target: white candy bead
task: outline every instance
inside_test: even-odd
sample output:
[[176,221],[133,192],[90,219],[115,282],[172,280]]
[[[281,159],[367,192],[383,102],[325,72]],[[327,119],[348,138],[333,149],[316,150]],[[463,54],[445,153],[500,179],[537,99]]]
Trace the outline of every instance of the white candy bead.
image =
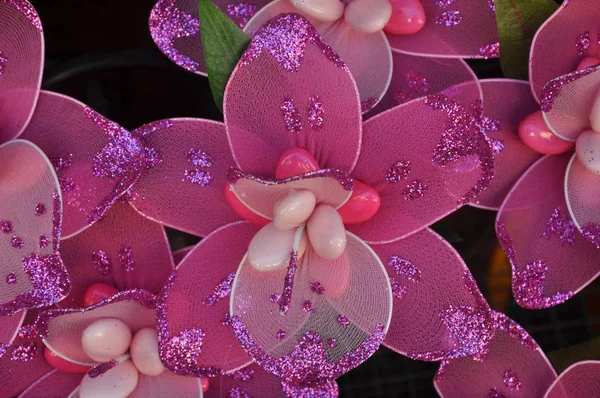
[[99,362],[105,362],[123,355],[128,350],[132,336],[131,331],[127,325],[119,319],[113,318],[105,318],[93,322],[83,331],[82,338],[82,347],[85,353],[93,360]]
[[576,152],[578,160],[587,170],[596,174],[600,175],[600,133],[593,130],[587,130],[579,135],[576,142]]
[[137,386],[139,379],[139,373],[131,360],[126,360],[109,370],[100,376],[95,378],[90,378],[87,374],[80,383],[79,394],[79,398],[126,398],[134,391]]
[[346,246],[346,231],[341,217],[334,207],[327,205],[318,205],[307,222],[307,231],[309,240],[311,245],[317,254],[321,257],[328,260],[334,260],[342,255]]
[[250,243],[248,249],[248,260],[251,266],[258,271],[275,271],[286,267],[293,247],[295,233],[294,229],[283,231],[275,228],[273,221],[259,230]]
[[352,0],[346,7],[344,15],[344,18],[347,23],[355,29],[367,33],[374,33],[382,30],[390,20],[392,13],[392,6],[388,0]]
[[590,121],[592,129],[600,133],[600,95],[598,95],[594,102],[590,112]]
[[274,214],[273,223],[275,227],[281,230],[287,230],[296,228],[310,217],[316,205],[316,197],[311,191],[305,190],[299,190],[295,191],[292,191],[284,198],[278,201],[274,207]]
[[307,16],[322,22],[334,22],[343,17],[345,5],[339,0],[289,0],[299,12]]
[[138,331],[134,336],[131,343],[130,350],[131,359],[138,370],[142,373],[149,376],[159,376],[165,369],[160,359],[158,349],[158,334],[156,329],[152,328],[145,328]]

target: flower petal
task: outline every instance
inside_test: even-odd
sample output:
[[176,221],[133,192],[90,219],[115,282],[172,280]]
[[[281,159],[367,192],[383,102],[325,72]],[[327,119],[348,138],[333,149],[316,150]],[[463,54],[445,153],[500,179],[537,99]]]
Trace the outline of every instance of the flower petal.
[[139,373],[139,381],[137,387],[128,398],[160,398],[164,397],[193,398],[203,398],[201,378],[179,376],[167,371],[165,371],[157,376],[149,376]]
[[[452,58],[484,58],[495,57],[499,55],[484,51],[486,46],[499,42],[495,14],[492,1],[479,0],[470,2],[430,1],[420,1],[426,13],[426,21],[424,26],[419,32],[409,35],[397,35],[387,34],[392,50],[415,55]],[[450,3],[449,7],[444,5]]]
[[21,140],[14,140],[0,146],[0,235],[0,262],[2,282],[6,286],[0,295],[0,316],[10,315],[22,310],[51,305],[63,299],[69,292],[71,285],[68,275],[58,251],[61,223],[61,199],[56,175],[49,161],[39,148],[29,142]]
[[195,246],[189,246],[178,250],[172,253],[174,265],[178,266],[181,262],[194,247]]
[[34,114],[27,128],[23,134],[23,138],[33,142],[40,147],[51,160],[57,172],[63,193],[63,206],[64,218],[62,238],[67,238],[81,231],[102,217],[116,200],[128,189],[146,166],[147,153],[139,139],[124,129],[75,99],[56,93],[42,91]]
[[56,397],[67,397],[74,389],[78,387],[83,377],[83,374],[75,374],[63,373],[56,369],[55,368],[41,377],[28,387],[18,398]]
[[174,269],[168,241],[163,227],[140,216],[126,203],[116,202],[103,219],[78,235],[61,242],[61,252],[73,284],[72,290],[68,297],[59,304],[63,308],[76,308],[82,305],[82,299],[87,288],[96,283],[103,283],[116,287],[119,291],[133,289],[144,289],[157,294]]
[[[176,374],[196,376],[217,376],[220,370],[229,371],[242,367],[251,361],[240,347],[230,328],[222,323],[228,313],[229,303],[228,297],[236,270],[248,247],[250,241],[260,227],[244,222],[237,222],[220,228],[202,240],[179,265],[161,292],[157,313],[161,357],[165,366]],[[191,361],[184,356],[195,347]],[[202,336],[194,341],[180,336]]]
[[528,82],[509,79],[486,79],[481,81],[484,97],[484,109],[485,115],[491,123],[492,129],[487,131],[487,136],[501,144],[503,149],[495,156],[495,174],[490,186],[470,205],[491,210],[498,210],[510,190],[517,180],[535,160],[539,159],[540,155],[526,146],[518,136],[518,130],[519,124],[524,118],[538,109],[538,104],[532,96]]
[[6,353],[8,348],[13,342],[17,337],[19,329],[20,328],[27,313],[27,311],[22,311],[19,313],[7,316],[0,317],[0,358]]
[[[45,360],[43,354],[44,346],[40,339],[32,339],[20,337],[16,339],[11,347],[8,347],[7,353],[0,360],[0,383],[2,383],[2,395],[8,397],[13,397],[18,395],[28,388],[30,385],[53,369]],[[18,355],[25,347],[30,355]],[[13,357],[16,349],[16,355]]]
[[[133,133],[141,136],[144,143],[155,150],[160,160],[157,165],[144,171],[141,178],[135,183],[131,190],[132,204],[136,210],[151,219],[180,230],[197,235],[204,236],[222,226],[239,219],[225,200],[224,192],[227,181],[227,171],[234,163],[228,144],[224,124],[217,122],[200,119],[169,119],[151,123],[136,129]],[[190,203],[194,205],[179,206],[178,203]]]
[[251,397],[266,397],[279,398],[286,397],[282,389],[281,380],[277,377],[270,374],[257,364],[254,363],[229,375],[221,377],[217,379],[211,379],[211,383],[208,390],[204,395],[205,398],[221,398],[225,392],[229,396],[236,396],[235,393],[239,393],[243,397],[243,393],[247,394]]
[[44,46],[42,28],[39,17],[33,6],[28,1],[22,0],[0,1],[0,19],[4,24],[0,40],[0,144],[14,138],[18,137],[25,128],[34,110],[39,93],[41,82],[44,58]]
[[246,172],[266,177],[273,176],[278,158],[286,149],[301,146],[311,153],[322,168],[337,168],[350,172],[357,161],[361,139],[361,110],[356,85],[348,69],[332,48],[327,45],[308,21],[297,14],[287,14],[269,22],[259,30],[231,76],[225,92],[224,116],[231,147],[237,166]]
[[531,309],[538,309],[550,307],[562,303],[583,288],[600,273],[600,259],[596,247],[579,233],[569,215],[564,193],[564,176],[571,153],[560,155],[546,156],[534,163],[519,180],[509,194],[499,212],[496,225],[497,235],[512,265],[513,279],[513,292],[515,299],[520,306]]
[[544,398],[567,398],[571,397],[586,398],[592,398],[597,397],[600,393],[600,361],[581,361],[572,365],[563,372],[548,390]]
[[600,202],[597,189],[600,178],[598,175],[587,170],[583,164],[579,161],[576,154],[573,154],[567,168],[564,184],[566,203],[570,215],[575,225],[586,238],[600,248],[600,215],[598,206]]

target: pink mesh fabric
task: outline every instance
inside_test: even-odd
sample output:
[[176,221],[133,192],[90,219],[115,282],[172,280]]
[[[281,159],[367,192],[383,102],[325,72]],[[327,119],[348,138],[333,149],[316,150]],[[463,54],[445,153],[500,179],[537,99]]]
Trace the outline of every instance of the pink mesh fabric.
[[593,225],[600,225],[600,199],[597,193],[598,182],[600,181],[600,177],[596,174],[587,170],[574,153],[568,166],[565,178],[565,195],[568,208],[571,217],[577,228],[585,230]]
[[[63,206],[64,216],[62,236],[67,238],[79,232],[101,217],[123,192],[129,188],[141,170],[131,170],[138,159],[130,159],[131,163],[125,161],[113,167],[120,169],[115,171],[120,176],[110,177],[95,177],[94,172],[94,158],[105,148],[110,149],[115,142],[111,139],[122,135],[129,139],[129,143],[134,149],[139,142],[116,124],[104,118],[79,101],[60,94],[42,91],[34,114],[27,128],[23,134],[23,138],[35,142],[53,162],[59,178],[63,192]],[[121,144],[116,142],[115,148]],[[125,148],[123,152],[127,152],[129,148]]]
[[[144,135],[143,140],[148,146],[156,150],[161,160],[159,164],[145,171],[132,188],[131,203],[138,211],[151,219],[180,230],[197,235],[204,236],[223,225],[240,219],[224,199],[227,171],[234,163],[229,147],[224,125],[218,122],[199,119],[172,119],[154,122],[141,127],[134,132]],[[193,202],[193,206],[180,204]]]
[[73,237],[61,242],[61,253],[74,285],[68,297],[59,304],[61,308],[76,308],[81,306],[84,293],[89,286],[96,283],[103,283],[116,287],[119,291],[131,289],[145,289],[155,294],[159,292],[174,268],[167,238],[163,227],[140,216],[127,203],[117,202],[111,208],[106,216],[88,229]]
[[542,90],[541,100],[542,110],[548,126],[554,134],[566,140],[575,141],[579,134],[590,128],[590,112],[600,88],[600,66],[593,66],[586,69],[561,76],[547,83]]
[[[15,397],[27,389],[30,385],[53,369],[45,360],[43,355],[44,347],[41,339],[20,337],[7,349],[6,354],[0,360],[0,382],[2,386],[2,397]],[[15,356],[13,360],[13,353],[20,347],[25,347],[30,348],[31,356],[23,357]],[[61,396],[69,395],[67,393]],[[19,360],[14,359],[19,358]]]
[[[229,326],[223,324],[229,309],[229,294],[235,273],[246,251],[250,241],[259,228],[247,222],[238,222],[220,228],[202,240],[179,265],[161,293],[157,315],[159,330],[161,357],[166,367],[179,374],[186,375],[198,375],[208,372],[208,368],[212,367],[228,371],[244,366],[251,361],[239,345]],[[181,351],[169,344],[192,329],[201,329],[205,334],[201,344],[201,352],[192,367],[185,366],[185,355],[191,347],[181,347]]]
[[432,360],[446,359],[468,355],[473,355],[486,344],[489,332],[483,327],[479,330],[473,327],[472,334],[476,338],[469,340],[462,340],[452,333],[452,328],[459,325],[449,325],[443,316],[452,307],[464,306],[479,312],[484,318],[488,316],[490,309],[477,288],[468,269],[460,256],[449,243],[430,229],[425,229],[409,237],[389,244],[377,244],[372,246],[384,265],[392,283],[394,296],[392,322],[384,343],[389,348],[404,355],[417,359]]
[[164,371],[163,373],[157,376],[147,376],[141,373],[139,375],[139,381],[137,387],[129,396],[129,398],[161,398],[166,397],[189,398],[202,398],[201,378],[178,376],[168,371]]
[[422,30],[412,35],[387,35],[388,39],[393,50],[416,55],[459,58],[482,58],[487,55],[481,48],[487,45],[498,43],[498,35],[492,1],[481,0],[466,2],[456,2],[446,7],[442,6],[448,1],[438,2],[425,0],[420,2],[426,11],[426,23]]
[[474,206],[492,210],[498,210],[509,191],[518,179],[534,161],[538,159],[541,155],[528,148],[521,140],[518,135],[518,125],[525,117],[539,109],[538,104],[531,94],[528,82],[508,79],[485,79],[480,82],[484,93],[484,115],[492,120],[500,122],[499,131],[487,131],[488,137],[500,141],[504,148],[495,157],[495,175],[489,187],[470,204]]
[[[51,305],[63,299],[69,292],[71,286],[66,270],[59,255],[57,254],[61,223],[61,203],[57,178],[49,161],[39,148],[29,142],[21,140],[14,140],[0,146],[0,226],[0,275],[2,286],[0,290],[0,316],[9,315],[25,309]],[[46,236],[47,241],[43,245],[39,239]]]
[[[323,23],[307,17],[326,41],[341,57],[348,66],[357,84],[361,101],[371,101],[375,103],[384,95],[390,82],[392,71],[392,63],[391,50],[385,35],[381,32],[370,34],[366,34],[356,30],[346,23],[343,18],[333,23]],[[262,25],[274,17],[281,14],[300,12],[287,0],[276,0],[263,8],[249,21],[244,30],[252,37]]]
[[[512,333],[516,328],[509,331],[497,330],[489,345],[489,352],[484,359],[478,361],[471,358],[463,358],[452,360],[447,364],[441,366],[434,383],[436,390],[441,397],[451,398],[511,397],[515,396],[530,397],[542,397],[546,390],[556,378],[556,374],[545,355],[525,331],[520,334]],[[521,342],[526,338],[532,343],[525,345]]]
[[54,369],[44,375],[28,387],[18,398],[60,397],[68,397],[73,390],[78,387],[84,375],[80,374],[74,374],[64,373]]
[[206,398],[220,398],[224,396],[238,396],[234,393],[242,393],[241,396],[244,397],[243,393],[247,394],[251,397],[259,397],[280,398],[285,397],[282,388],[280,379],[268,373],[257,364],[252,364],[229,376],[223,376],[211,379],[207,392],[202,395]]
[[600,396],[600,361],[582,361],[572,365],[562,373],[549,389],[544,398],[592,398]]
[[116,318],[126,323],[133,333],[143,328],[155,327],[154,309],[155,299],[153,295],[146,291],[140,290],[130,290],[121,292],[97,304],[86,308],[50,310],[39,315],[35,325],[39,333],[44,339],[44,344],[61,357],[77,364],[92,366],[98,365],[83,350],[81,340],[82,333],[90,324],[99,319],[108,318]]
[[5,349],[12,344],[12,343],[17,336],[20,327],[26,315],[27,311],[23,311],[13,315],[11,315],[0,317],[0,358],[6,353]]
[[176,266],[180,264],[181,262],[194,247],[195,246],[189,246],[182,249],[173,252],[173,261]]
[[571,153],[561,155],[544,157],[537,161],[519,180],[509,194],[499,211],[496,229],[500,242],[512,263],[513,275],[513,293],[518,304],[527,308],[536,309],[549,307],[563,302],[588,284],[600,271],[600,261],[596,247],[579,233],[572,221],[565,202],[564,187],[564,178]]
[[[257,34],[231,76],[225,92],[224,109],[225,122],[233,155],[238,167],[245,172],[266,177],[274,176],[277,159],[286,150],[293,147],[303,147],[313,155],[322,168],[337,168],[350,172],[355,165],[360,148],[361,136],[361,111],[357,89],[349,71],[333,50],[326,45],[308,21],[295,14],[269,22]],[[284,53],[278,54],[281,48],[288,48]]]
[[[574,71],[581,60],[586,57],[600,57],[600,46],[597,42],[598,27],[597,22],[600,17],[600,10],[594,0],[576,0],[568,2],[563,2],[562,6],[539,28],[533,40],[530,59],[530,79],[533,93],[538,99],[542,89],[547,82],[557,77]],[[586,46],[586,38],[590,40]]]
[[41,82],[44,57],[44,47],[41,23],[36,11],[30,3],[24,0],[0,0],[0,18],[3,26],[0,38],[0,144],[16,137],[24,130],[34,110],[38,95]]

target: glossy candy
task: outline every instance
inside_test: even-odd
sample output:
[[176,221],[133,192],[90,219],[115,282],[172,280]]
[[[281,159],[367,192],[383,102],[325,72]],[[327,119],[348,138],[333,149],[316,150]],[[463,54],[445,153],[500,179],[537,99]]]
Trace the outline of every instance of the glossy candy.
[[102,283],[98,283],[89,286],[86,290],[83,297],[82,302],[82,306],[87,307],[96,304],[110,297],[118,292],[118,290],[112,286],[107,284]]
[[339,0],[290,0],[290,1],[300,13],[322,22],[333,22],[341,18],[344,13],[344,4]]
[[596,132],[600,132],[600,96],[597,96],[593,104],[591,109],[589,119],[590,117],[590,122],[592,129],[596,131]]
[[86,354],[93,360],[99,362],[105,362],[118,357],[127,352],[132,338],[131,329],[122,321],[115,318],[105,318],[94,321],[82,332],[82,347]]
[[390,20],[392,13],[392,6],[388,0],[352,0],[346,7],[344,14],[345,21],[356,30],[366,33],[375,33],[383,30]]
[[587,57],[583,59],[582,59],[578,65],[576,70],[586,69],[586,68],[600,64],[600,59],[593,57]]
[[273,223],[276,228],[283,231],[297,228],[301,224],[305,222],[311,215],[316,205],[316,197],[310,190],[292,190],[286,197],[278,201],[274,207],[274,216]]
[[[248,260],[251,266],[258,271],[273,271],[285,268],[287,266],[293,247],[296,229],[284,231],[277,229],[273,223],[269,223],[256,233],[249,245],[248,250]],[[306,233],[303,233],[299,248],[298,258],[303,255],[307,245]]]
[[276,178],[281,179],[290,177],[318,170],[321,169],[316,159],[307,151],[301,148],[291,148],[283,153],[278,160],[276,168]]
[[64,373],[85,373],[92,367],[76,364],[71,362],[59,356],[55,353],[49,348],[45,346],[44,353],[44,357],[48,364],[54,368]]
[[416,33],[424,27],[426,20],[426,14],[420,0],[389,0],[392,9],[391,18],[384,28],[385,32],[396,35],[408,35]]
[[578,161],[588,170],[596,174],[600,175],[600,133],[593,130],[588,130],[579,135],[576,142],[576,152]]
[[553,155],[563,153],[573,148],[575,143],[563,140],[551,132],[547,126],[541,111],[536,111],[523,119],[519,125],[518,133],[523,143],[533,150],[539,153]]
[[79,393],[79,398],[127,398],[135,389],[139,380],[139,373],[131,360],[125,360],[112,369],[110,369],[99,377],[93,378],[87,375],[83,379],[80,384]]
[[131,342],[130,351],[131,359],[138,370],[142,373],[149,376],[159,376],[165,369],[160,359],[158,349],[158,333],[156,329],[152,328],[145,328],[138,331],[134,336]]
[[325,205],[318,205],[307,223],[307,231],[310,243],[317,254],[324,259],[331,260],[336,259],[342,255],[346,246],[346,235],[345,228],[340,215],[333,206]]
[[379,194],[370,185],[354,179],[354,187],[351,198],[341,207],[337,210],[341,216],[344,224],[356,224],[364,222],[372,218],[377,212],[381,204],[381,200]]

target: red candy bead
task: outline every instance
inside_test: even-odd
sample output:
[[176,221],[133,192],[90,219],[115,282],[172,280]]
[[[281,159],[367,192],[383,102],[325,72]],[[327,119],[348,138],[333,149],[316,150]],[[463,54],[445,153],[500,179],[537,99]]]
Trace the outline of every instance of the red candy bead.
[[233,210],[241,217],[245,220],[257,225],[262,226],[267,224],[271,221],[255,213],[242,203],[234,193],[229,185],[225,185],[225,197],[227,201]]
[[301,148],[291,148],[283,153],[278,160],[276,168],[276,179],[282,179],[318,170],[321,169],[316,159],[307,151]]
[[202,390],[203,393],[206,393],[209,387],[210,383],[208,378],[201,378],[201,382]]
[[593,57],[587,57],[583,59],[582,59],[578,65],[576,70],[586,69],[586,68],[600,64],[600,59]]
[[563,153],[573,148],[575,143],[561,139],[550,131],[544,119],[541,111],[536,111],[522,120],[519,126],[518,133],[523,143],[536,152],[543,154],[558,154]]
[[384,31],[391,34],[400,35],[408,35],[416,33],[424,27],[426,20],[426,14],[420,0],[389,0],[392,7],[392,12],[390,20],[384,27]]
[[76,364],[71,362],[67,360],[62,358],[55,353],[47,347],[45,347],[44,352],[44,357],[48,364],[54,368],[62,372],[67,373],[80,373],[78,374],[86,373],[92,367]]
[[381,203],[380,197],[373,187],[367,184],[357,180],[354,180],[354,189],[351,197],[343,206],[338,209],[338,213],[342,216],[342,220],[344,224],[356,224],[364,222],[370,219],[376,214],[380,207]]
[[88,287],[84,294],[82,302],[83,306],[86,307],[96,304],[110,297],[119,292],[120,291],[110,285],[103,283],[98,283],[92,285]]

